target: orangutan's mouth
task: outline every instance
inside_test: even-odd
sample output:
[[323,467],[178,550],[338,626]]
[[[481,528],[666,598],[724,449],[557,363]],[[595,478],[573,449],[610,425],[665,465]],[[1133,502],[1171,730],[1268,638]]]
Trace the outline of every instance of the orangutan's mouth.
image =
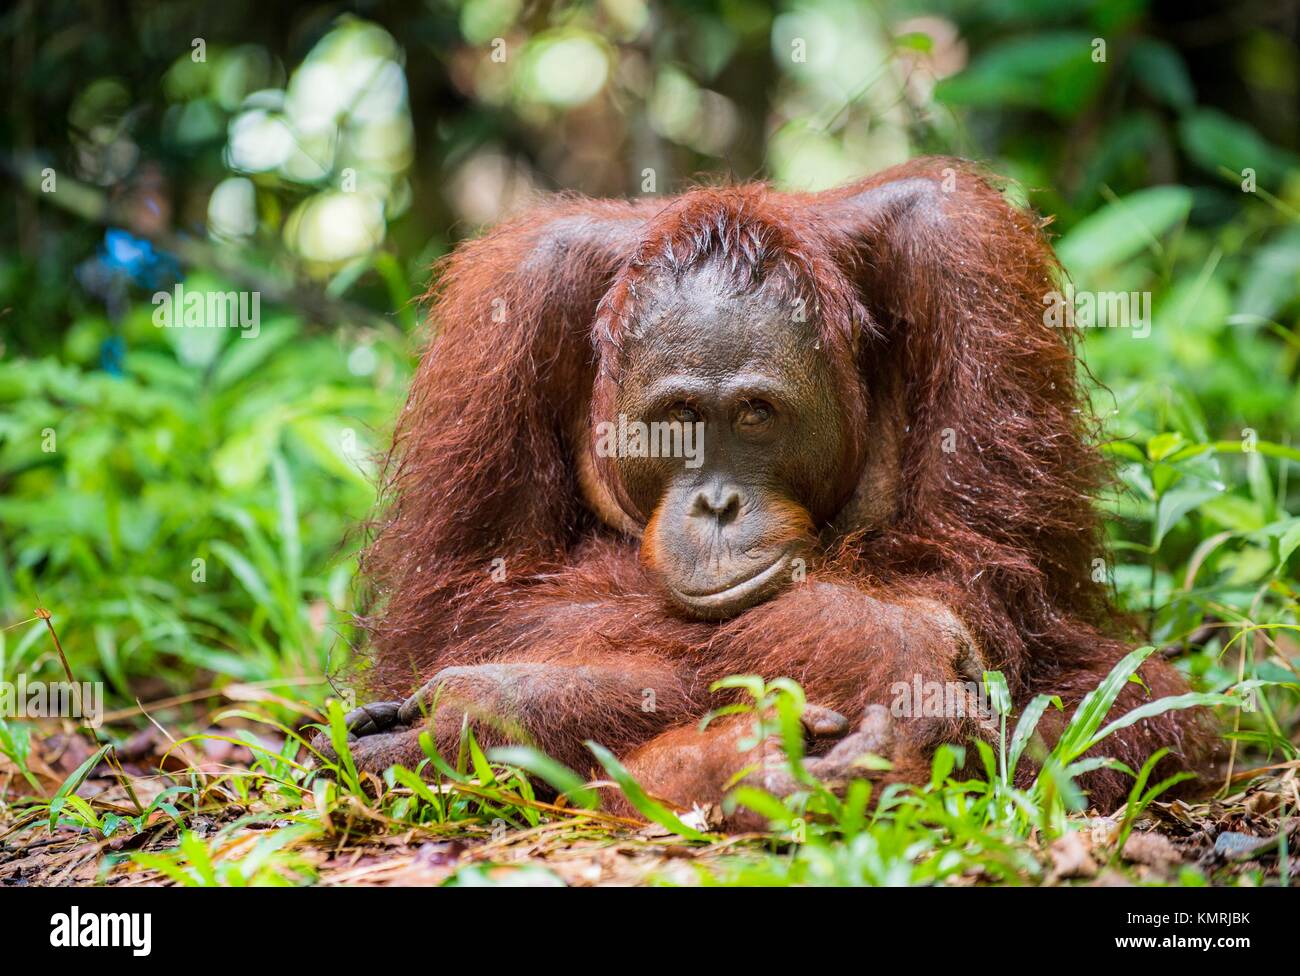
[[734,616],[774,595],[788,578],[788,572],[791,567],[792,557],[790,551],[784,551],[770,564],[739,580],[728,584],[720,589],[705,591],[685,591],[669,585],[668,589],[675,602],[691,615],[704,619],[723,619]]

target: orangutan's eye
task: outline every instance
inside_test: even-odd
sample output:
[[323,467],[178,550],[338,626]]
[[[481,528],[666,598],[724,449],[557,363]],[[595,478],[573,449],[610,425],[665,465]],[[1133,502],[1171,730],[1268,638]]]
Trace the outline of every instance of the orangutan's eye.
[[771,406],[763,401],[754,400],[746,402],[738,414],[736,420],[737,426],[751,431],[763,428],[771,422],[773,415],[773,410]]
[[684,403],[678,403],[668,410],[668,414],[669,420],[675,422],[685,425],[699,422],[701,418],[697,411]]

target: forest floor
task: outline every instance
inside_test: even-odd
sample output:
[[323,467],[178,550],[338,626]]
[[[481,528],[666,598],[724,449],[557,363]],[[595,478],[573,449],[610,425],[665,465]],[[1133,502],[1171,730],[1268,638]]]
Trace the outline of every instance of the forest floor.
[[[297,766],[283,736],[267,735],[265,726],[227,712],[220,725],[202,725],[186,737],[151,724],[120,743],[113,755],[100,755],[82,730],[50,724],[33,735],[22,767],[0,755],[0,886],[305,884],[332,885],[543,885],[925,883],[904,861],[889,866],[888,837],[872,835],[867,843],[832,842],[821,864],[794,870],[798,845],[763,834],[714,833],[718,811],[697,811],[696,823],[708,836],[686,839],[661,826],[547,804],[507,784],[486,788],[446,785],[437,800],[404,783],[371,781],[364,790],[346,792]],[[1091,811],[1071,817],[1072,830],[1048,843],[1034,830],[1016,841],[1017,872],[985,870],[977,860],[940,879],[947,884],[1015,883],[1049,885],[1208,884],[1295,884],[1291,853],[1300,837],[1300,762],[1239,771],[1216,799],[1152,801],[1140,811],[1120,852],[1124,811]],[[433,818],[425,801],[441,808]]]

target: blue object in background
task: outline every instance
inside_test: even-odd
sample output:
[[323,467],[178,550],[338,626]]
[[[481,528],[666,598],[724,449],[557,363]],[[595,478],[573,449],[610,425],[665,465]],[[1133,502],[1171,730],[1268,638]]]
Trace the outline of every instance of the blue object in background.
[[105,339],[101,345],[100,352],[100,365],[102,370],[110,375],[119,377],[123,375],[123,363],[126,349],[126,345],[122,336],[114,335]]
[[109,272],[124,276],[134,284],[151,291],[156,290],[163,284],[171,284],[181,276],[179,262],[171,255],[155,249],[152,243],[146,239],[135,237],[127,231],[110,227],[106,232],[100,258]]
[[[95,255],[79,264],[76,270],[77,279],[87,292],[104,303],[111,321],[117,323],[128,309],[130,290],[133,286],[150,293],[167,288],[183,277],[178,259],[168,253],[157,250],[152,242],[119,228],[108,228],[105,233],[103,243]],[[103,341],[100,350],[100,367],[109,375],[122,376],[126,345],[123,336],[115,335]]]

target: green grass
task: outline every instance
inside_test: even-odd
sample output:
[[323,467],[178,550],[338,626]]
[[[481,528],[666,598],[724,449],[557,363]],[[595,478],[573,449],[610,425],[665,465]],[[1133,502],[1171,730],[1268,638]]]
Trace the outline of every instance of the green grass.
[[[153,839],[149,849],[104,856],[98,870],[101,880],[130,875],[183,886],[312,884],[322,881],[321,852],[403,835],[425,839],[463,838],[474,849],[491,840],[542,832],[567,845],[596,850],[633,841],[650,858],[678,849],[670,865],[689,864],[689,874],[653,869],[642,879],[650,883],[923,885],[949,883],[1035,884],[1050,879],[1050,860],[1042,852],[1057,838],[1087,826],[1075,777],[1103,764],[1122,769],[1135,779],[1128,803],[1094,853],[1116,868],[1133,824],[1180,776],[1151,784],[1150,773],[1162,750],[1137,772],[1105,759],[1080,757],[1132,721],[1171,709],[1240,705],[1239,695],[1193,694],[1158,700],[1102,724],[1118,693],[1154,648],[1134,650],[1075,710],[1054,749],[1045,753],[1032,731],[1046,709],[1060,705],[1042,695],[1008,729],[1005,685],[997,672],[985,676],[1002,724],[998,742],[975,742],[978,759],[969,775],[963,746],[943,746],[936,752],[929,783],[888,787],[876,798],[867,779],[855,781],[842,797],[830,791],[803,768],[799,717],[805,698],[796,683],[738,677],[722,684],[748,689],[755,735],[780,735],[790,772],[804,787],[782,799],[747,784],[735,789],[725,808],[744,806],[767,819],[770,833],[730,839],[703,822],[689,823],[645,794],[613,756],[592,742],[592,752],[654,831],[650,839],[635,821],[600,813],[596,794],[575,774],[527,747],[482,751],[467,727],[455,763],[438,756],[426,741],[427,758],[416,771],[395,766],[380,779],[358,773],[348,752],[339,702],[330,701],[325,727],[342,758],[323,764],[296,730],[259,713],[233,708],[221,718],[250,724],[234,737],[254,754],[247,767],[221,774],[183,773],[134,815],[107,814],[73,792],[110,749],[106,745],[89,757],[49,799],[18,803],[11,811],[22,833],[80,831],[82,843],[128,837]],[[493,859],[474,856],[442,880],[445,884],[558,883],[545,857],[494,869]],[[1224,871],[1217,878],[1191,867],[1163,883],[1262,882],[1265,877]],[[1033,754],[1038,773],[1026,789],[1014,786],[1016,769]],[[281,748],[268,748],[252,730],[259,726],[283,736]],[[559,796],[543,801],[534,790],[534,778],[546,781]],[[1278,872],[1284,884],[1291,879],[1285,846]],[[175,742],[177,751],[204,736]],[[197,824],[209,825],[207,837],[194,832]]]

